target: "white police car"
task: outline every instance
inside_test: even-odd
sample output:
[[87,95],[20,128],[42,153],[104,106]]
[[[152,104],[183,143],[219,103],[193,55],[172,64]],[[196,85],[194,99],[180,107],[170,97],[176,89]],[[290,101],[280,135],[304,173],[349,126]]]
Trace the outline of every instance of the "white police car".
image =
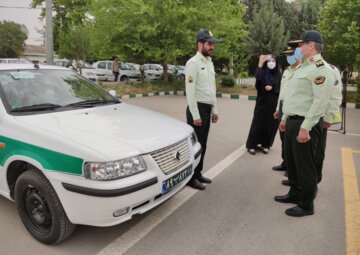
[[2,64],[0,70],[0,194],[11,200],[15,200],[19,215],[28,231],[39,241],[48,244],[60,242],[72,234],[76,224],[99,226],[111,226],[131,219],[134,214],[141,214],[160,204],[180,190],[192,176],[193,170],[199,162],[201,147],[191,127],[179,121],[155,112],[123,103],[108,93],[96,84],[84,78],[75,72],[62,67],[42,65]]

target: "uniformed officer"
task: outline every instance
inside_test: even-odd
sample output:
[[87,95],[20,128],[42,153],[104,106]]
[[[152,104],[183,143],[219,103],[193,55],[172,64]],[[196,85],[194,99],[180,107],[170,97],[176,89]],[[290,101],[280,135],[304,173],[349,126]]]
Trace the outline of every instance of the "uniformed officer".
[[[300,65],[302,56],[298,53],[300,49],[301,48],[296,48],[296,49],[293,47],[289,47],[280,54],[282,54],[286,55],[287,61],[289,65],[285,70],[282,77],[281,82],[280,93],[276,110],[274,114],[274,118],[279,120],[280,122],[282,117],[283,113],[282,109],[285,96],[288,85],[289,80],[292,76],[299,65]],[[282,163],[279,165],[273,167],[272,169],[276,171],[286,171],[285,155],[284,144],[284,132],[280,131],[279,133],[281,141],[282,151]],[[294,53],[296,52],[297,54]]]
[[193,127],[200,143],[202,147],[201,159],[198,165],[194,171],[194,174],[188,185],[196,189],[203,190],[207,187],[202,183],[211,183],[210,179],[203,176],[201,172],[203,169],[203,163],[206,150],[208,135],[211,121],[215,124],[218,120],[218,115],[216,107],[216,87],[214,66],[211,57],[213,54],[215,44],[222,42],[222,40],[216,39],[208,29],[201,29],[196,33],[197,49],[197,54],[186,62],[185,72],[186,94],[188,105],[186,112],[187,119],[187,123]]
[[301,65],[295,72],[289,81],[290,86],[288,88],[285,97],[283,109],[284,113],[279,127],[281,131],[285,131],[285,157],[288,170],[290,189],[287,195],[281,196],[274,196],[276,201],[284,203],[294,203],[298,205],[285,211],[286,215],[299,217],[314,214],[314,201],[317,190],[317,175],[315,159],[316,148],[323,131],[323,123],[322,119],[334,87],[335,81],[332,69],[322,58],[320,54],[323,49],[323,39],[320,33],[314,30],[308,30],[302,36],[301,40],[297,40],[303,56]]
[[323,126],[324,130],[316,150],[316,157],[315,155],[318,183],[322,180],[322,174],[323,162],[325,158],[325,154],[327,135],[327,131],[330,127],[333,121],[340,113],[340,107],[342,100],[342,84],[340,70],[339,72],[338,68],[330,64],[331,68],[333,69],[333,73],[335,80],[335,85],[332,92],[329,103],[328,103],[323,120]]

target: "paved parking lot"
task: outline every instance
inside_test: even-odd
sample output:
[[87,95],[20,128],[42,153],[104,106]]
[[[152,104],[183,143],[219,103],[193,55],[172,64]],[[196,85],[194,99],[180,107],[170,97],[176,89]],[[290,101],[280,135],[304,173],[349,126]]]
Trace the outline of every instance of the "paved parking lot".
[[[324,170],[324,175],[315,204],[315,215],[298,219],[286,216],[284,212],[290,205],[275,203],[272,197],[287,193],[287,188],[280,184],[284,173],[272,171],[271,167],[280,162],[280,145],[278,136],[269,155],[259,154],[252,156],[245,152],[244,148],[254,108],[254,101],[240,100],[218,99],[220,119],[218,124],[212,125],[208,143],[208,150],[205,160],[205,175],[214,177],[213,183],[209,185],[205,191],[196,191],[187,187],[167,202],[144,215],[136,216],[133,220],[117,226],[105,228],[79,226],[73,236],[61,244],[54,246],[46,246],[35,241],[26,231],[17,215],[15,205],[6,199],[0,198],[0,232],[2,237],[0,241],[0,254],[76,254],[80,255],[105,254],[209,254],[322,254],[330,255],[359,254],[360,244],[359,220],[352,220],[352,213],[360,208],[358,185],[354,191],[344,190],[344,183],[350,175],[351,185],[360,183],[360,110],[347,109],[347,135],[331,132],[328,136],[328,145]],[[163,96],[125,99],[124,102],[149,108],[171,116],[185,122],[186,99],[182,96]],[[349,158],[344,162],[344,156],[354,159],[353,173],[350,172]],[[347,203],[347,196],[351,196],[353,204]]]

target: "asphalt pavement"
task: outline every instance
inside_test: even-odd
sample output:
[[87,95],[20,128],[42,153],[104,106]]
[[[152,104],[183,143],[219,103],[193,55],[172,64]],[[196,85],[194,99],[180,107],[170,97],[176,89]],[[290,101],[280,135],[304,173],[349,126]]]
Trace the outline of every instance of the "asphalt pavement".
[[[144,215],[138,215],[131,220],[120,225],[106,228],[79,226],[74,234],[63,243],[53,246],[46,246],[34,240],[26,231],[17,215],[15,204],[0,197],[0,254],[8,255],[17,254],[72,254],[83,255],[118,254],[122,252],[127,255],[144,254],[150,255],[173,254],[243,254],[247,255],[258,254],[317,254],[335,255],[350,254],[346,244],[348,236],[359,237],[360,225],[352,231],[347,224],[348,215],[344,187],[344,167],[341,148],[349,148],[354,151],[353,156],[357,178],[355,183],[360,183],[360,147],[360,109],[347,109],[346,135],[329,131],[323,180],[319,186],[319,192],[315,202],[315,215],[299,218],[293,218],[285,215],[284,211],[293,205],[276,203],[273,196],[286,194],[288,188],[282,185],[283,173],[271,170],[272,166],[280,163],[280,140],[278,136],[268,155],[258,153],[254,156],[247,153],[244,148],[252,117],[255,101],[226,99],[219,98],[218,105],[220,118],[218,123],[211,126],[209,137],[207,154],[205,158],[205,174],[216,176],[205,191],[196,191],[187,187],[170,200]],[[185,122],[186,97],[180,96],[157,96],[122,100],[125,102],[141,106],[169,115]],[[360,239],[355,241],[352,247],[360,247]]]

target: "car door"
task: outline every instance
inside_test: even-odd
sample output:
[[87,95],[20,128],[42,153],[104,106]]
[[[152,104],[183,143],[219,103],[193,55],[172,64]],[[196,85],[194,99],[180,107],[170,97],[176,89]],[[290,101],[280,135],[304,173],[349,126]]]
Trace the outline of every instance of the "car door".
[[114,78],[114,76],[112,72],[111,66],[111,62],[109,61],[99,61],[96,66],[96,69],[99,69],[105,72],[105,75],[107,80],[113,80]]

